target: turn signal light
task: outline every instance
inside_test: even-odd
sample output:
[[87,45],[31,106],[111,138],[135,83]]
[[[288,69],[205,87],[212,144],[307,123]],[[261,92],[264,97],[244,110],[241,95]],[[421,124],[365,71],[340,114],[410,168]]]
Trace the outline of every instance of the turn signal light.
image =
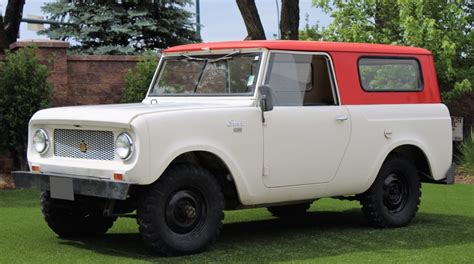
[[121,181],[123,180],[123,174],[121,173],[115,173],[113,174],[114,180]]
[[36,172],[40,172],[40,166],[34,165],[33,164],[31,168],[32,170],[32,171]]

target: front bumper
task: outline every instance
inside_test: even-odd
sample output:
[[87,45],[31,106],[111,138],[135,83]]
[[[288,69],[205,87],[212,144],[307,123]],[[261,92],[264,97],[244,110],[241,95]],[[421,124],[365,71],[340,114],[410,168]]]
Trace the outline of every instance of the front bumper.
[[[36,188],[45,191],[53,191],[59,195],[57,198],[70,200],[71,194],[73,200],[75,194],[80,195],[91,196],[111,199],[126,200],[130,188],[130,184],[124,182],[120,182],[68,175],[64,174],[46,173],[41,173],[22,171],[13,171],[12,175],[16,188]],[[59,188],[61,190],[55,190]]]

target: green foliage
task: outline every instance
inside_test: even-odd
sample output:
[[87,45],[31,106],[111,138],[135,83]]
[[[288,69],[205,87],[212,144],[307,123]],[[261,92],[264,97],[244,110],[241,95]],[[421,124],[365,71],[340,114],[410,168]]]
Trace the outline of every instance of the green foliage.
[[59,0],[45,3],[42,9],[48,15],[47,19],[63,23],[62,25],[52,25],[40,33],[48,36],[48,38],[72,41],[72,49],[81,54],[131,54],[140,53],[146,50],[160,49],[175,45],[198,41],[196,33],[191,22],[192,14],[184,9],[187,5],[192,4],[190,0],[133,1],[120,1],[111,0],[89,1],[70,1]]
[[24,164],[25,157],[24,154],[26,149],[28,138],[28,124],[30,119],[35,112],[48,106],[52,93],[52,87],[47,83],[48,71],[46,66],[39,64],[38,60],[35,55],[36,48],[25,48],[19,50],[14,53],[6,50],[5,61],[0,64],[0,135],[2,135],[1,148],[8,151],[13,154],[15,170]]
[[472,86],[471,82],[467,79],[465,79],[461,82],[459,82],[455,83],[454,88],[451,90],[447,92],[442,92],[441,94],[443,102],[448,103],[448,104],[453,102],[472,92]]
[[469,0],[442,0],[424,1],[402,0],[393,1],[389,0],[354,0],[350,1],[336,0],[313,0],[313,6],[320,8],[334,18],[333,22],[326,28],[320,30],[321,39],[333,41],[379,43],[422,47],[431,51],[434,55],[436,68],[441,91],[455,90],[452,95],[446,92],[444,98],[452,100],[472,91],[470,84],[474,84],[474,35],[473,31],[474,13],[474,4]]
[[126,85],[123,91],[122,96],[122,102],[126,103],[141,102],[144,98],[151,82],[158,63],[157,54],[152,52],[146,52],[140,59],[135,68],[131,70],[127,73],[126,80]]
[[299,31],[299,39],[302,40],[314,41],[321,40],[322,38],[322,36],[320,32],[319,24],[316,24],[311,26],[309,23],[309,14],[306,14],[305,17],[305,25],[304,29]]
[[463,157],[462,158],[461,162],[461,166],[468,174],[469,175],[474,176],[474,139],[470,138],[469,140],[465,141],[461,147]]

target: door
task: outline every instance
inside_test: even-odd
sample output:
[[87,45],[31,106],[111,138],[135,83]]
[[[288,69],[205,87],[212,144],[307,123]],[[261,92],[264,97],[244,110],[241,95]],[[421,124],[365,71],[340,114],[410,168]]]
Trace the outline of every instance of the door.
[[265,113],[264,136],[264,184],[268,187],[277,187],[325,183],[330,181],[335,175],[345,152],[349,140],[351,121],[348,111],[345,107],[338,105],[337,92],[334,86],[328,57],[323,54],[293,53],[283,52],[271,52],[265,82],[272,90],[274,109]]

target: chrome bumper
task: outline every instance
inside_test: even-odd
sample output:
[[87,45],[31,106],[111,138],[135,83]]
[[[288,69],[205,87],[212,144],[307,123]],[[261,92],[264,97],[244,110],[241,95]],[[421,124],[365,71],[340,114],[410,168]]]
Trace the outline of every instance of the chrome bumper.
[[[126,200],[130,188],[130,184],[121,182],[76,176],[62,174],[46,173],[38,173],[23,171],[13,171],[12,175],[16,188],[36,188],[45,191],[55,191],[59,196],[54,198],[70,200],[71,195],[73,200],[75,194],[80,195],[122,200]],[[60,190],[50,190],[55,188]]]

